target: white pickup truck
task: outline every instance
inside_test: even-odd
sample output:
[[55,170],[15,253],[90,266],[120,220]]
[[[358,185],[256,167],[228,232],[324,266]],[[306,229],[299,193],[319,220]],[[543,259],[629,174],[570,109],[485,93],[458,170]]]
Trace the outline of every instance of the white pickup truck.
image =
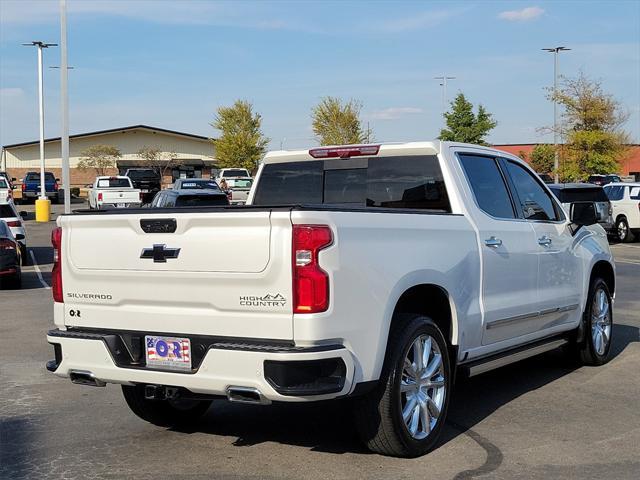
[[142,199],[141,190],[135,189],[129,177],[123,176],[98,176],[95,180],[93,186],[88,192],[88,204],[90,209],[119,208],[141,207]]
[[418,143],[331,147],[266,154],[246,206],[95,212],[59,216],[53,235],[55,261],[52,276],[55,328],[47,334],[56,356],[46,366],[57,375],[85,385],[121,384],[126,403],[138,416],[160,426],[198,420],[217,396],[245,403],[302,402],[355,396],[354,418],[364,442],[375,452],[397,456],[418,456],[432,448],[444,426],[456,372],[473,375],[562,346],[582,364],[599,365],[609,360],[616,272],[604,229],[598,225],[593,203],[575,204],[568,219],[559,203],[531,169],[518,158],[483,146],[423,141]]

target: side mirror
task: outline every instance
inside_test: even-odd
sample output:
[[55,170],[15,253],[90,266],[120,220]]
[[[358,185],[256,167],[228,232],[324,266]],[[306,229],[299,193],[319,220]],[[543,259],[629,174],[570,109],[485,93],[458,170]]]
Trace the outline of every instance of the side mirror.
[[23,234],[16,234],[15,237],[15,239],[19,241],[19,240],[23,240],[25,239],[25,235]]
[[13,176],[11,179],[12,182],[15,182],[16,180],[15,176],[14,178]]
[[594,202],[573,202],[571,206],[570,214],[571,222],[578,227],[592,225],[598,223],[598,217]]
[[58,178],[55,179],[56,182],[60,182],[60,179]]

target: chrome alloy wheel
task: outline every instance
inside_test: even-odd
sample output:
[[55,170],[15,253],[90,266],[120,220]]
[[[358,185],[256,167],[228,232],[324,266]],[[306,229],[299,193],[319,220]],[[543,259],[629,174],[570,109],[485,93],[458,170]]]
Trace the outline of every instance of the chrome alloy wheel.
[[422,335],[415,339],[405,356],[400,388],[402,415],[406,427],[409,433],[414,439],[419,440],[426,438],[435,427],[440,415],[444,403],[446,392],[445,372],[441,353],[437,342],[429,335]]
[[591,329],[593,346],[598,355],[604,355],[611,337],[611,311],[609,298],[603,288],[598,288],[594,295],[591,311]]
[[617,228],[618,232],[618,236],[621,241],[626,239],[627,235],[627,224],[623,221],[619,221],[618,224]]

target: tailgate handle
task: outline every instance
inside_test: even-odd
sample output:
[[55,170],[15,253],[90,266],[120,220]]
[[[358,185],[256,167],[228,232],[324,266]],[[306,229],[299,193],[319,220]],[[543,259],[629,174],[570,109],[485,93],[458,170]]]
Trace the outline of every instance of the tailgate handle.
[[166,218],[162,219],[140,219],[140,225],[142,229],[145,233],[174,233],[177,228],[177,222],[175,218]]

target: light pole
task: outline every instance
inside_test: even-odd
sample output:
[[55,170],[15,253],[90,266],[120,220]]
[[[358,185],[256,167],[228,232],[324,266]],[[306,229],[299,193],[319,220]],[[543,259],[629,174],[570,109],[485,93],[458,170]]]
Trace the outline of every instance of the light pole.
[[443,116],[446,111],[447,93],[447,86],[448,80],[452,80],[457,78],[456,77],[448,76],[444,75],[442,76],[434,77],[434,79],[439,80],[441,81],[440,86],[444,87],[443,88],[442,93],[442,110]]
[[66,0],[60,0],[61,44],[61,61],[60,65],[61,77],[61,131],[61,147],[62,175],[64,198],[64,210],[65,214],[71,213],[70,202],[70,182],[69,159],[69,127],[68,98],[68,69],[74,67],[68,67],[67,50],[67,28],[66,5]]
[[39,102],[39,120],[40,142],[40,196],[36,203],[36,221],[41,222],[48,222],[50,214],[50,205],[47,199],[45,187],[45,164],[44,141],[44,106],[43,83],[43,63],[42,50],[51,46],[57,46],[57,44],[47,43],[39,41],[34,41],[22,45],[27,46],[36,46],[38,55],[38,80]]
[[554,182],[559,184],[559,176],[558,171],[559,167],[558,142],[557,109],[557,101],[556,97],[557,93],[558,65],[558,53],[562,51],[568,51],[572,49],[560,46],[559,47],[549,48],[543,48],[543,50],[554,54],[554,80],[553,95],[554,117]]

